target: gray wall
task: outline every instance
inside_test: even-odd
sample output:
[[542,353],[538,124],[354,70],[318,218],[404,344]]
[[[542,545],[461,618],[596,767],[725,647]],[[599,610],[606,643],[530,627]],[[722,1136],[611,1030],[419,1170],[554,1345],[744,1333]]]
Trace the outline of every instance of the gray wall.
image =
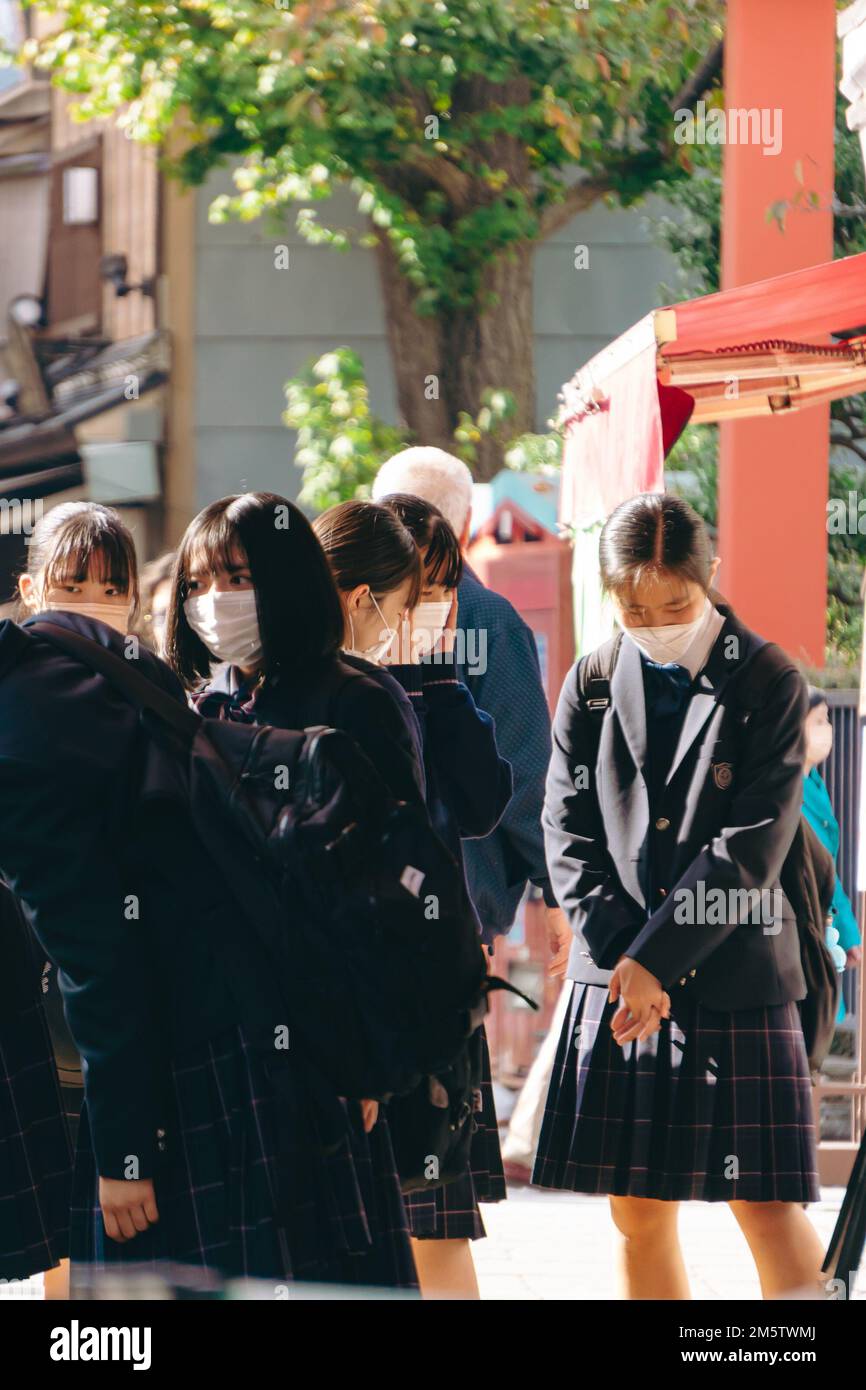
[[[355,247],[345,255],[327,247],[310,247],[294,231],[295,208],[290,209],[284,231],[276,232],[263,221],[210,225],[207,212],[212,197],[233,187],[224,170],[198,193],[196,264],[197,399],[196,404],[197,501],[200,506],[224,493],[249,488],[271,489],[295,497],[301,476],[292,461],[294,435],[281,424],[284,383],[312,356],[344,344],[356,350],[365,364],[373,411],[389,421],[396,420],[396,402],[373,252]],[[651,243],[642,212],[598,208],[578,217],[537,250],[535,260],[536,427],[540,430],[555,411],[558,389],[580,364],[658,302],[658,284],[675,278],[671,261]],[[319,205],[321,221],[327,225],[366,229],[348,194]],[[289,269],[275,269],[274,248],[281,243],[289,246]],[[574,269],[575,245],[589,246],[589,268]]]

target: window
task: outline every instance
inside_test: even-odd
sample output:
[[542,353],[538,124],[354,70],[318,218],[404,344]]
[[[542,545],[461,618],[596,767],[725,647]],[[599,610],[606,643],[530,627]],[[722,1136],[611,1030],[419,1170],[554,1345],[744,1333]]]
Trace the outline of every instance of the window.
[[63,169],[63,208],[62,217],[64,225],[93,225],[99,221],[99,181],[98,170],[91,166],[71,166]]

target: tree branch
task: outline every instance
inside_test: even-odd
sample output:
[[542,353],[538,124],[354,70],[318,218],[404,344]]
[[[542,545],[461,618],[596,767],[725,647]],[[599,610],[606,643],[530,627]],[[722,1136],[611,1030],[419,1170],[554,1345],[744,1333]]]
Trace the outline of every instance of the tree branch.
[[707,53],[701,63],[673,99],[670,110],[675,111],[691,107],[722,73],[724,53],[724,40],[719,40],[717,44]]
[[562,201],[548,206],[543,213],[540,220],[540,239],[545,239],[565,225],[578,213],[586,209],[606,193],[612,191],[612,184],[606,180],[592,179],[571,186]]
[[423,174],[446,194],[455,212],[461,216],[472,204],[473,199],[474,181],[471,176],[447,159],[413,150],[409,153],[407,161],[414,168]]

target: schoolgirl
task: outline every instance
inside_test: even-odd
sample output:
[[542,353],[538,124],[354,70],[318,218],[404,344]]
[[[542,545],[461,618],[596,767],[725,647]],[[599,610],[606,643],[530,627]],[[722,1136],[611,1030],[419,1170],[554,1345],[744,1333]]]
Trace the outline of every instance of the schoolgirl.
[[[424,567],[421,600],[390,644],[377,655],[387,664],[377,672],[381,681],[397,680],[408,695],[419,727],[424,761],[427,806],[433,826],[462,865],[461,838],[481,838],[495,827],[511,796],[511,768],[498,752],[492,718],[477,709],[469,691],[456,677],[453,642],[457,619],[457,588],[462,572],[462,555],[453,530],[437,507],[413,496],[393,495],[376,504],[349,501],[325,512],[313,523],[335,575],[346,613],[346,644],[352,643],[353,613],[368,588],[387,605],[387,592],[371,567],[371,557],[377,553],[382,561],[390,548],[396,555],[406,543],[400,533],[386,524],[383,507],[407,529],[421,555]],[[422,1291],[426,1296],[479,1297],[469,1241],[485,1236],[479,1201],[498,1202],[506,1196],[487,1044],[484,1038],[482,1086],[476,1100],[476,1128],[467,1175],[429,1193],[414,1192],[405,1197]]]
[[806,993],[796,922],[778,883],[800,817],[806,685],[788,656],[747,629],[710,588],[718,565],[701,519],[672,495],[645,495],[622,504],[607,521],[600,542],[601,581],[614,603],[622,634],[577,664],[565,680],[557,711],[543,816],[552,883],[575,936],[567,971],[573,988],[551,1081],[533,1180],[539,1186],[608,1194],[621,1248],[626,1294],[633,1298],[686,1299],[689,1288],[677,1238],[677,1204],[683,1200],[727,1201],[746,1237],[767,1298],[817,1283],[823,1250],[802,1206],[819,1196],[809,1073],[797,1003]]
[[66,1274],[72,1165],[72,1152],[41,995],[38,953],[20,906],[6,884],[0,880],[0,1280],[13,1282],[50,1269],[49,1285],[59,1284],[58,1295],[62,1295]]
[[[338,655],[343,639],[343,612],[326,559],[305,517],[290,501],[270,493],[251,493],[222,499],[205,508],[190,524],[178,548],[165,642],[169,658],[204,716],[293,729],[325,724],[350,732],[398,798],[423,805],[423,776],[412,728],[394,700],[374,681],[339,662]],[[316,1233],[311,1222],[308,1259],[323,1261],[336,1283],[416,1287],[416,1279],[404,1208],[387,1125],[375,1101],[347,1102],[331,1097],[341,1114],[331,1125],[342,1123],[342,1142],[336,1153],[322,1156],[318,1166],[330,1201],[332,1233],[321,1218]],[[384,621],[416,600],[420,578],[417,554],[407,548],[393,593],[384,607]],[[367,608],[373,607],[369,594],[357,629],[361,640]]]
[[52,643],[44,619],[136,662],[138,671],[183,703],[183,690],[167,666],[126,633],[136,614],[137,586],[133,539],[115,512],[82,502],[48,512],[34,531],[27,574],[19,582],[30,619],[0,626],[0,867],[27,909],[40,944],[57,966],[70,1029],[85,1063],[85,1100],[79,1131],[71,1209],[72,1293],[84,1292],[94,1271],[154,1271],[196,1293],[224,1277],[253,1276],[270,1281],[342,1278],[338,1252],[367,1233],[348,1226],[333,1198],[333,1180],[301,1089],[291,1114],[279,1113],[292,1129],[290,1182],[276,1156],[277,1106],[271,1074],[253,1040],[233,988],[242,975],[260,986],[263,1010],[270,1006],[265,969],[215,861],[195,834],[185,801],[177,791],[177,759],[159,743],[130,701],[110,681]]

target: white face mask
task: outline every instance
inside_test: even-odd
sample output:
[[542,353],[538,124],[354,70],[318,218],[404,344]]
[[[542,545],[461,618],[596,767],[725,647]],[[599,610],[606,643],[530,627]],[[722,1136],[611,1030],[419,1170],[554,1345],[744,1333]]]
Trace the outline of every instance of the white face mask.
[[715,610],[707,597],[703,610],[693,622],[659,626],[623,627],[625,634],[649,660],[660,664],[681,663],[690,648],[712,619]]
[[69,603],[65,605],[50,605],[56,611],[65,611],[89,617],[105,624],[124,636],[128,632],[130,608],[109,603],[91,602],[93,603]]
[[254,589],[219,592],[212,590],[204,594],[191,596],[184,602],[184,612],[191,629],[217,661],[246,668],[255,668],[263,657],[255,593]]
[[414,611],[412,626],[412,643],[416,654],[421,657],[429,655],[442,636],[452,605],[449,600],[438,602],[432,601],[419,604]]
[[374,664],[379,664],[389,649],[397,634],[396,629],[392,628],[387,624],[375,598],[371,591],[370,598],[382,622],[382,630],[387,633],[386,637],[372,644],[366,649],[360,650],[355,647],[354,629],[351,614],[348,615],[351,635],[352,646],[345,649],[347,653],[356,656]]

